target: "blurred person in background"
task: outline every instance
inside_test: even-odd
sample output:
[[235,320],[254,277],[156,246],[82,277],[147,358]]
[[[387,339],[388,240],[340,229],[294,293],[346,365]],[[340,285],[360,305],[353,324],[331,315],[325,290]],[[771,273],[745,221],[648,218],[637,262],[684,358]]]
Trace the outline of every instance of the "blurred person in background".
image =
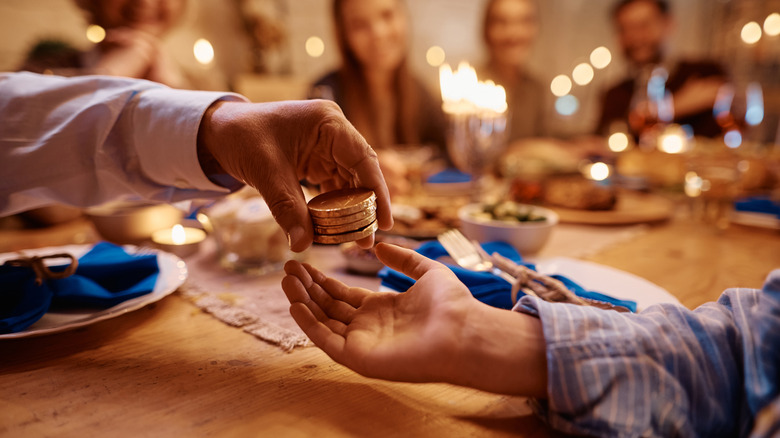
[[602,100],[602,112],[597,128],[597,134],[608,135],[615,131],[615,123],[623,127],[628,126],[631,133],[637,136],[649,121],[654,119],[651,108],[647,105],[647,83],[654,69],[661,67],[667,72],[666,89],[672,93],[674,121],[681,125],[689,125],[697,136],[716,137],[722,132],[713,116],[713,107],[719,88],[726,82],[726,74],[720,65],[712,61],[674,60],[668,58],[666,51],[674,25],[669,5],[666,0],[619,0],[614,7],[612,14],[620,46],[629,64],[629,75],[605,93]]
[[547,134],[545,128],[546,88],[528,69],[528,63],[534,42],[539,31],[538,8],[534,0],[489,0],[486,6],[483,21],[482,36],[488,52],[488,60],[485,66],[478,72],[480,80],[491,80],[504,87],[507,93],[507,101],[510,113],[509,141],[531,137],[539,137]]
[[167,33],[180,22],[187,7],[187,0],[75,0],[76,5],[85,13],[88,22],[102,27],[105,31],[105,38],[90,50],[82,52],[63,42],[55,41],[41,41],[32,49],[20,70],[69,76],[96,74],[144,79],[160,83],[175,88],[218,90],[228,89],[225,80],[213,71],[203,72],[180,65],[164,47],[163,42]]
[[409,38],[409,25],[408,12],[402,0],[333,0],[333,20],[341,57],[341,67],[318,80],[313,87],[310,97],[331,99],[340,105],[346,116],[379,154],[382,167],[393,194],[403,193],[411,189],[406,177],[407,164],[403,153],[393,152],[401,145],[434,145],[439,153],[443,153],[445,142],[445,122],[439,97],[427,90],[422,81],[413,74],[408,64]]

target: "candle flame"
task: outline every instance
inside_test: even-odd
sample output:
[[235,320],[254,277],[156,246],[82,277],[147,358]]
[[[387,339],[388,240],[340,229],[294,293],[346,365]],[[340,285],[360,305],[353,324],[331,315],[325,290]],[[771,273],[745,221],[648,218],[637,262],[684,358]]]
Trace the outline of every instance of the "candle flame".
[[609,167],[605,163],[601,162],[597,162],[592,165],[589,170],[590,176],[593,180],[598,181],[602,181],[608,178],[610,174]]
[[172,229],[171,236],[173,243],[177,245],[183,245],[186,241],[186,235],[183,226],[177,223]]
[[463,113],[492,112],[501,114],[507,111],[506,94],[505,88],[490,81],[479,81],[475,69],[464,61],[459,64],[457,70],[453,71],[449,64],[441,64],[439,71],[439,75],[444,111],[448,113]]

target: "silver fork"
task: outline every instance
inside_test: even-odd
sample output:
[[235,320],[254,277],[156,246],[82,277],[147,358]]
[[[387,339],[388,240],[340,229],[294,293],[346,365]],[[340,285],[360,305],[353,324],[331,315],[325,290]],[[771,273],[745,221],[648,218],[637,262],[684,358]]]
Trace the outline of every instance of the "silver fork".
[[[473,243],[466,238],[459,230],[451,229],[437,236],[437,239],[457,264],[465,269],[478,272],[490,272],[502,278],[511,284],[515,284],[516,278],[509,274],[495,267],[493,263],[488,258],[484,257],[483,252],[481,247],[477,247],[478,243]],[[523,290],[528,294],[536,296],[535,292]]]

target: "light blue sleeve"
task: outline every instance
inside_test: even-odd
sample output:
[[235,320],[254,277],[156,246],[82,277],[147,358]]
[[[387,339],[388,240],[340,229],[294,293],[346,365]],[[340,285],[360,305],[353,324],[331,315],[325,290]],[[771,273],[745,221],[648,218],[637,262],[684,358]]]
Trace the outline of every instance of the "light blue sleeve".
[[170,202],[199,197],[211,197],[224,194],[229,191],[212,183],[203,173],[197,159],[197,133],[202,115],[211,104],[219,99],[244,100],[241,96],[225,93],[173,90],[153,82],[124,78],[97,76],[67,78],[26,73],[0,73],[0,215],[6,215],[53,203],[59,203],[82,207],[97,205],[112,200],[142,200]]
[[780,392],[780,269],[769,275],[762,291],[751,289],[730,289],[723,293],[717,303],[708,303],[692,311],[678,305],[664,304],[653,306],[638,314],[626,314],[575,305],[548,303],[529,297],[523,297],[519,311],[536,315],[541,319],[547,344],[548,378],[548,400],[536,403],[537,411],[552,427],[568,433],[617,437],[640,436],[748,436],[759,411],[772,404]]

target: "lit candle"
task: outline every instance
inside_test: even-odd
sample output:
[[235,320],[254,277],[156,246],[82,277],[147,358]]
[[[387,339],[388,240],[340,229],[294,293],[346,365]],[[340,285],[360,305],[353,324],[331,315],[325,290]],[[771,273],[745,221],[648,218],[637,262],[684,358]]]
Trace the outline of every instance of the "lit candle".
[[501,116],[507,111],[506,92],[502,86],[496,84],[492,81],[479,81],[475,69],[466,62],[462,62],[454,72],[448,64],[441,65],[439,75],[443,104],[444,113],[466,115],[478,114],[482,116]]
[[195,228],[187,227],[177,224],[172,228],[155,231],[152,235],[152,241],[161,249],[165,251],[170,252],[182,257],[193,254],[198,251],[200,244],[206,237],[206,233],[202,230]]

